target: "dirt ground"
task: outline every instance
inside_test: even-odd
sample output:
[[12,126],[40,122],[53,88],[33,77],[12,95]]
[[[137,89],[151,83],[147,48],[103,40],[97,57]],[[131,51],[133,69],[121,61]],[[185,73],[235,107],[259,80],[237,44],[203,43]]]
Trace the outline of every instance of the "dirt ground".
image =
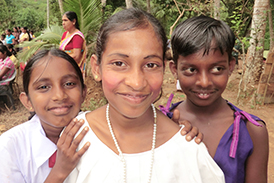
[[[274,104],[262,105],[257,105],[255,106],[249,102],[250,98],[241,96],[238,105],[236,99],[238,91],[238,85],[241,75],[237,72],[237,68],[235,70],[230,78],[229,82],[225,91],[223,94],[223,97],[240,108],[248,112],[258,116],[265,121],[268,129],[269,137],[269,149],[268,182],[270,183],[274,182]],[[3,100],[0,97],[0,134],[13,127],[14,126],[26,121],[29,115],[28,111],[23,107],[18,98],[20,92],[16,92],[14,98],[16,98],[15,102],[16,104],[16,110],[9,110],[1,100]],[[86,78],[88,89],[87,96],[82,108],[82,110],[93,110],[96,106],[104,104],[105,100],[102,100],[102,92],[100,84],[94,82],[90,76]],[[166,71],[163,84],[163,94],[160,100],[156,104],[156,106],[160,105],[165,105],[170,93],[174,93],[175,95],[173,102],[182,100],[185,96],[182,92],[176,91],[175,82],[176,82],[173,77],[168,68],[166,68]],[[19,85],[19,89],[22,91],[21,75],[17,82]]]

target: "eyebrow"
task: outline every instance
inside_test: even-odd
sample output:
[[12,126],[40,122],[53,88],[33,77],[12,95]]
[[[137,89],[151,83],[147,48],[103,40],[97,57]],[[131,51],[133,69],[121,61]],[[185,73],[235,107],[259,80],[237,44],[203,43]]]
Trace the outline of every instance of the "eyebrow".
[[[107,56],[109,57],[115,55],[127,58],[130,57],[128,55],[119,53],[113,53]],[[156,55],[152,54],[154,55],[149,55],[145,57],[144,58],[144,59],[157,58],[161,59],[162,61],[162,59],[160,56]]]
[[[33,85],[37,84],[37,83],[50,81],[50,79],[46,77],[42,78],[44,77],[40,78],[38,78],[34,83],[33,81]],[[79,77],[77,75],[73,74],[68,74],[64,76],[63,75],[62,79],[66,79],[70,78],[79,79]]]

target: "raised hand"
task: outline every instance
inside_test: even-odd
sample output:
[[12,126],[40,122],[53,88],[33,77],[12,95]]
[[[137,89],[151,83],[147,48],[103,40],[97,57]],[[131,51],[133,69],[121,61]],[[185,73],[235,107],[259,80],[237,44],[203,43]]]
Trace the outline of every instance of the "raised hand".
[[181,131],[181,135],[186,135],[186,139],[187,141],[191,141],[194,137],[195,139],[195,141],[198,145],[203,139],[203,135],[199,130],[197,127],[192,126],[192,124],[188,121],[186,120],[180,121],[180,113],[178,109],[176,109],[173,111],[173,115],[172,119],[173,121],[181,126],[182,125],[184,125],[183,129]]
[[79,134],[76,138],[74,138],[77,133],[81,127],[84,123],[84,120],[80,119],[82,120],[73,119],[70,123],[64,130],[62,134],[57,143],[57,153],[55,165],[53,167],[50,173],[45,182],[46,183],[48,182],[52,183],[63,182],[70,173],[76,166],[83,154],[86,152],[90,145],[89,141],[78,151],[76,151],[76,150],[84,136],[85,136],[89,129],[88,127],[84,127],[84,128]]

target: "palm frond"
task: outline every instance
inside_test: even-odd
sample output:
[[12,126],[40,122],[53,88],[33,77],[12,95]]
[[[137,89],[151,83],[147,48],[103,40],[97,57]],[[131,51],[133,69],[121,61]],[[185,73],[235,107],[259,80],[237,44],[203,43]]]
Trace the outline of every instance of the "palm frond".
[[65,0],[64,3],[64,9],[67,11],[74,11],[77,15],[80,27],[81,32],[83,33],[85,37],[87,37],[90,31],[96,32],[99,28],[102,22],[101,0]]
[[65,31],[59,26],[51,26],[43,31],[41,35],[34,39],[30,41],[26,41],[19,45],[18,47],[22,48],[22,49],[17,55],[18,58],[20,62],[25,62],[36,52],[40,49],[42,49],[54,47],[58,47],[59,44],[61,39],[62,33]]

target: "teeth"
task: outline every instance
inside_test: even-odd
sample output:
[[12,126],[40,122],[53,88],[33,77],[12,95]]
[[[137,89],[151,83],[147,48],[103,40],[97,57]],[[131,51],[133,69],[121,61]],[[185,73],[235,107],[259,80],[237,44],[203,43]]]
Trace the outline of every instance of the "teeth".
[[202,96],[207,96],[209,94],[203,93],[198,94]]

